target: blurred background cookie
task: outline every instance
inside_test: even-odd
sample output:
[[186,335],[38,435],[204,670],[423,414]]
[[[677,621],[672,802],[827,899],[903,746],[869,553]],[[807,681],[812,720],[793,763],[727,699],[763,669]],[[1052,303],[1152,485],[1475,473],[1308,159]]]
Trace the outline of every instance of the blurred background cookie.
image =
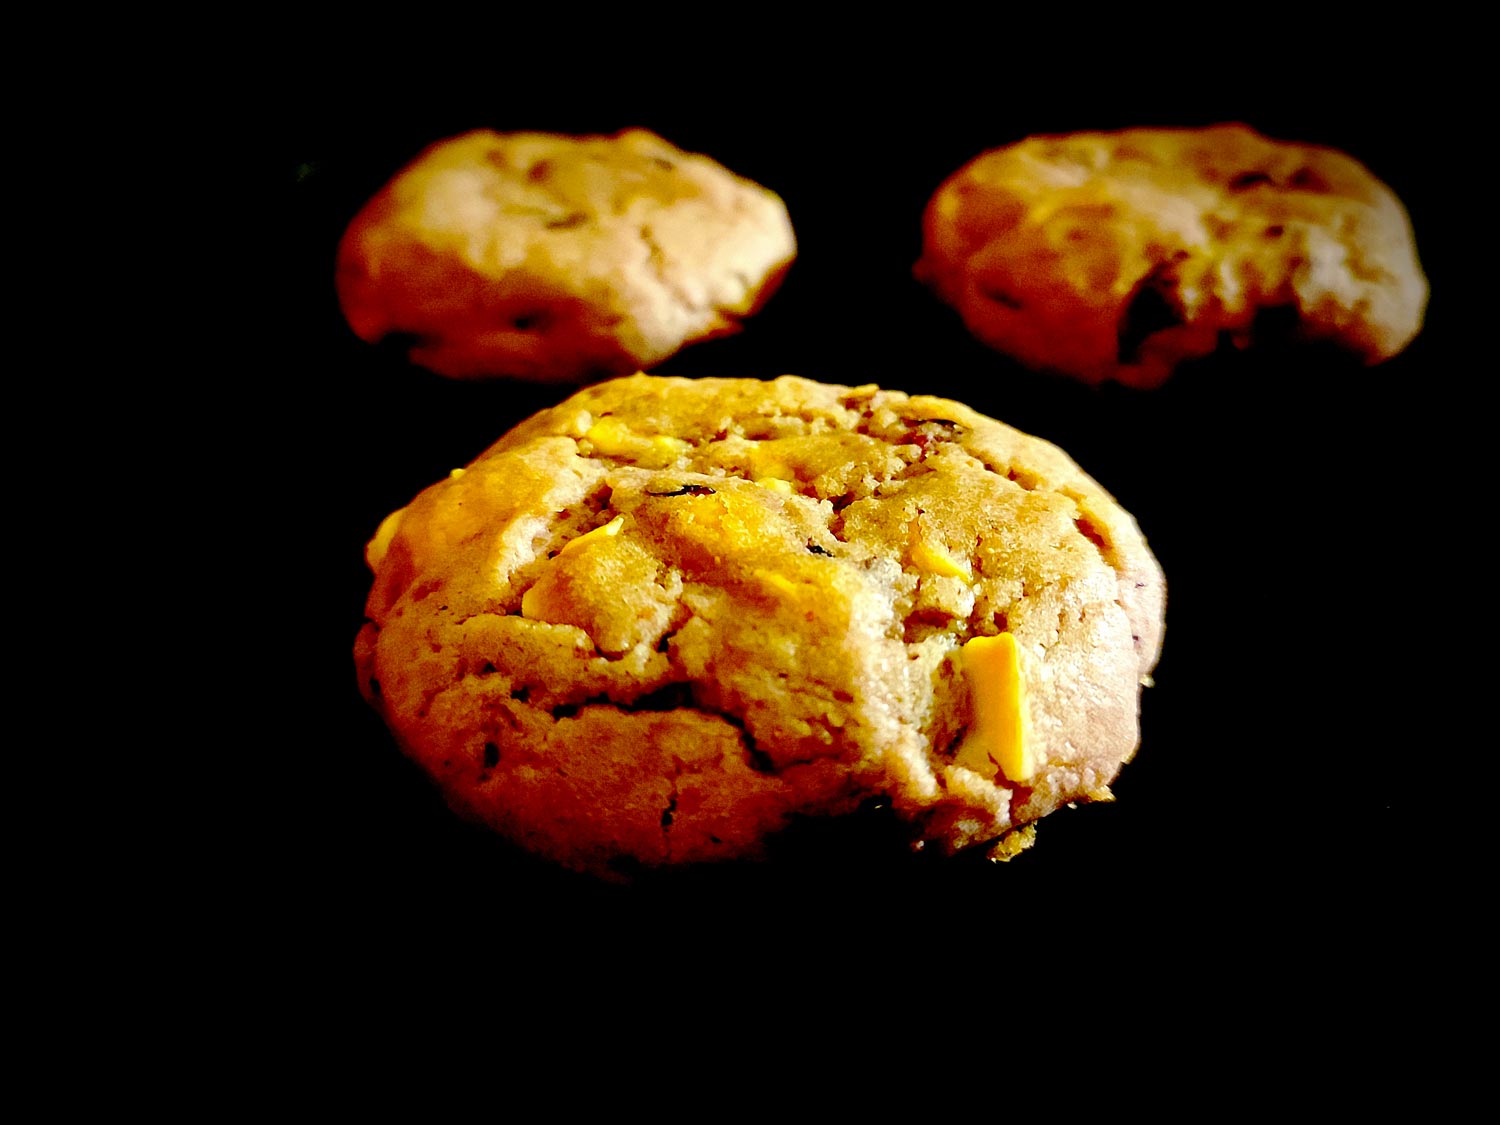
[[1182,362],[1210,355],[1226,341],[1241,347],[1267,343],[1326,341],[1371,365],[1399,353],[1421,328],[1428,292],[1406,211],[1397,196],[1356,160],[1335,149],[1270,140],[1244,126],[1228,124],[1199,129],[1141,129],[1034,137],[979,155],[941,185],[926,208],[917,277],[956,310],[976,338],[1032,367],[1065,373],[1092,383],[1111,380],[1139,387],[1157,387]]
[[690,342],[734,332],[774,290],[797,251],[786,208],[775,194],[734,174],[707,157],[684,152],[644,129],[630,129],[609,137],[475,130],[430,146],[371,200],[352,221],[338,249],[337,286],[341,309],[354,332],[371,343],[393,335],[407,344],[413,362],[453,378],[510,377],[533,380],[576,382],[653,366]]
[[909,825],[914,844],[948,852],[990,843],[1006,856],[1028,846],[1035,821],[1069,803],[1112,799],[1109,785],[1137,747],[1140,690],[1159,657],[1166,586],[1135,521],[1059,449],[950,400],[784,377],[772,381],[635,376],[596,385],[533,417],[384,521],[367,550],[375,581],[356,649],[361,690],[455,807],[538,855],[596,874],[756,855],[797,817],[847,816],[868,802],[891,807]]

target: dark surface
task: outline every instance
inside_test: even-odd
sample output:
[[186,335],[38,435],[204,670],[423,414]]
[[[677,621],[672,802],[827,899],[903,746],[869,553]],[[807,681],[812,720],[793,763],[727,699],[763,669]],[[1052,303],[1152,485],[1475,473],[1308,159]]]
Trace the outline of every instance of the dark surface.
[[[1189,104],[1145,94],[985,108],[928,96],[914,118],[908,89],[870,88],[858,112],[785,94],[732,108],[697,106],[660,91],[396,109],[389,103],[310,116],[290,127],[277,173],[288,210],[285,289],[295,347],[266,391],[283,501],[301,540],[285,559],[297,572],[299,636],[286,639],[284,659],[301,677],[274,751],[257,759],[287,829],[260,862],[278,928],[315,950],[410,938],[451,945],[460,962],[518,950],[552,965],[587,947],[614,956],[625,941],[711,962],[703,936],[764,954],[896,947],[918,933],[966,962],[1034,966],[1061,942],[1100,947],[1099,971],[1125,970],[1135,934],[1170,931],[1190,957],[1251,939],[1270,957],[1293,946],[1332,949],[1338,933],[1378,941],[1394,903],[1419,899],[1426,882],[1406,800],[1412,748],[1432,727],[1410,707],[1411,655],[1439,611],[1412,548],[1430,533],[1434,428],[1461,393],[1440,350],[1451,331],[1445,279],[1454,250],[1434,235],[1445,203],[1408,128],[1412,103],[1397,90],[1349,104],[1280,105],[1226,94]],[[1010,864],[910,855],[877,817],[794,832],[768,863],[649,878],[632,887],[606,886],[556,871],[456,820],[358,696],[350,654],[369,581],[361,550],[381,518],[565,389],[444,381],[352,336],[340,317],[332,285],[335,243],[360,204],[427,143],[472,127],[600,132],[641,124],[781,193],[798,233],[801,252],[782,289],[740,336],[691,347],[657,369],[664,374],[770,377],[781,373],[946,395],[1062,446],[1136,516],[1168,576],[1167,633],[1155,687],[1144,693],[1141,750],[1116,783],[1117,803],[1058,812],[1040,825],[1036,847]],[[1185,369],[1158,392],[1095,388],[1025,371],[970,339],[957,317],[912,279],[924,203],[942,179],[978,152],[1039,132],[1242,120],[1274,136],[1333,144],[1362,159],[1407,201],[1434,293],[1425,331],[1400,358],[1368,370],[1321,350],[1223,355]]]

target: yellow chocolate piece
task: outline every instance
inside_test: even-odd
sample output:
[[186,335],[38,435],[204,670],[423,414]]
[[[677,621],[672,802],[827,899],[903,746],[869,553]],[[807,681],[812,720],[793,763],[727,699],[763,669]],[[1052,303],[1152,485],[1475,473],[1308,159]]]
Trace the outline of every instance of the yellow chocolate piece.
[[596,451],[607,456],[623,455],[630,452],[632,445],[638,441],[636,437],[623,422],[613,416],[597,419],[584,435],[585,439],[592,443]]
[[759,448],[751,458],[751,469],[753,477],[758,481],[765,479],[776,479],[791,481],[796,479],[796,471],[783,459]]
[[[777,572],[763,568],[754,568],[751,573],[758,585],[758,592],[780,611],[789,611],[799,615],[808,621],[831,618],[831,606],[837,603],[837,598],[830,599],[829,592],[814,583],[795,580]],[[830,722],[837,726],[843,723],[830,718]]]
[[366,548],[366,559],[369,566],[373,569],[379,568],[384,559],[406,512],[406,508],[401,508],[386,516],[379,525],[374,536]]
[[965,643],[961,650],[961,666],[970,689],[973,709],[973,722],[957,753],[956,763],[985,776],[992,776],[996,766],[1007,781],[1018,783],[1029,779],[1036,771],[1035,752],[1026,735],[1025,691],[1014,636],[1008,632],[992,637],[976,637]]
[[912,565],[924,572],[940,576],[959,578],[970,585],[973,581],[972,567],[968,560],[961,560],[954,557],[936,540],[928,536],[919,519],[912,521],[910,536],[909,554]]
[[669,463],[693,447],[685,440],[664,435],[647,436],[635,433],[623,422],[614,417],[603,417],[594,422],[582,436],[593,445],[595,452],[608,456],[630,457],[649,466],[661,466]]
[[525,592],[522,599],[522,616],[528,619],[541,621],[547,619],[547,611],[544,603],[543,584],[538,582]]
[[799,594],[801,585],[778,573],[762,568],[754,568],[753,576],[779,595],[789,598],[796,598]]
[[611,538],[618,534],[624,522],[624,515],[619,515],[608,523],[577,537],[566,544],[558,553],[558,557],[573,554],[586,547],[605,538]]
[[[568,556],[576,554],[606,540],[617,536],[624,522],[624,515],[619,515],[608,523],[579,536],[568,543],[559,551],[553,562]],[[551,620],[556,616],[545,604],[550,583],[546,581],[547,574],[523,594],[521,607],[522,615],[530,620]]]

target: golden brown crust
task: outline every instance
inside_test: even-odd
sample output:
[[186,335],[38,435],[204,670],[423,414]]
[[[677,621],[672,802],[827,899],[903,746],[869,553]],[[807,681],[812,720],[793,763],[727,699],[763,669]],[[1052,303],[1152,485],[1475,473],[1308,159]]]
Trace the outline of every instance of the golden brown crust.
[[475,131],[430,146],[366,205],[351,223],[340,245],[336,281],[342,309],[355,334],[373,343],[394,332],[413,335],[412,361],[456,378],[508,377],[575,382],[655,365],[689,342],[732,332],[772,293],[797,252],[790,222],[780,198],[703,156],[683,152],[644,129],[607,137]]
[[1145,388],[1162,383],[1180,362],[1210,354],[1225,336],[1239,344],[1254,342],[1257,315],[1274,308],[1292,311],[1304,338],[1331,341],[1372,364],[1400,352],[1420,329],[1428,295],[1407,215],[1397,197],[1356,160],[1333,149],[1268,140],[1240,124],[1205,129],[1146,129],[1036,137],[984,153],[949,178],[935,193],[924,215],[924,249],[915,271],[984,342],[1036,368],[1060,371],[1091,382],[1111,379]]
[[[455,804],[527,847],[574,867],[603,872],[622,857],[652,865],[750,854],[793,814],[837,814],[879,796],[912,822],[917,839],[953,849],[996,839],[1069,801],[1099,799],[1136,744],[1139,685],[1159,653],[1164,592],[1161,573],[1130,516],[1058,449],[948,400],[783,377],[772,382],[636,376],[594,386],[522,423],[455,476],[431,487],[384,523],[367,552],[375,577],[356,654],[362,690]],[[958,764],[957,748],[973,721],[973,683],[961,656],[966,640],[1001,633],[1013,635],[1025,684],[1025,718],[1038,769],[1022,781]]]

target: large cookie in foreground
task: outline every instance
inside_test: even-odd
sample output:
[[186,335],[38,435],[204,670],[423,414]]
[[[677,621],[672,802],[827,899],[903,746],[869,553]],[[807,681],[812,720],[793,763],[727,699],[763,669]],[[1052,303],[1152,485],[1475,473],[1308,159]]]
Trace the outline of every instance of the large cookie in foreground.
[[1004,856],[1030,843],[1030,823],[1068,802],[1108,799],[1108,785],[1137,747],[1139,692],[1156,660],[1162,635],[1164,579],[1133,519],[1057,448],[948,400],[784,377],[774,381],[633,377],[598,384],[520,424],[479,457],[386,519],[366,551],[375,579],[355,651],[360,687],[410,755],[435,779],[453,806],[536,853],[593,873],[752,855],[795,815],[840,815],[871,799],[887,801],[910,823],[914,841],[952,850],[989,842]]
[[797,251],[786,208],[777,196],[703,156],[684,152],[650,132],[635,128],[610,137],[476,131],[437,143],[420,154],[360,211],[340,241],[336,279],[340,305],[355,334],[373,343],[389,335],[409,338],[412,361],[455,379],[500,377],[578,382],[653,366],[690,342],[734,332],[773,292]]
[[1405,209],[1391,190],[1354,159],[1333,149],[1270,140],[1239,124],[1202,129],[1145,129],[1035,137],[982,154],[949,178],[932,197],[924,217],[924,248],[915,273],[960,314],[970,331],[985,343],[1035,368],[1062,372],[1093,383],[1110,380],[1140,387],[1158,386],[1185,360],[1207,356],[1225,340],[1252,345],[1265,328],[1304,340],[1328,340],[1370,364],[1400,352],[1421,328],[1428,292]]

